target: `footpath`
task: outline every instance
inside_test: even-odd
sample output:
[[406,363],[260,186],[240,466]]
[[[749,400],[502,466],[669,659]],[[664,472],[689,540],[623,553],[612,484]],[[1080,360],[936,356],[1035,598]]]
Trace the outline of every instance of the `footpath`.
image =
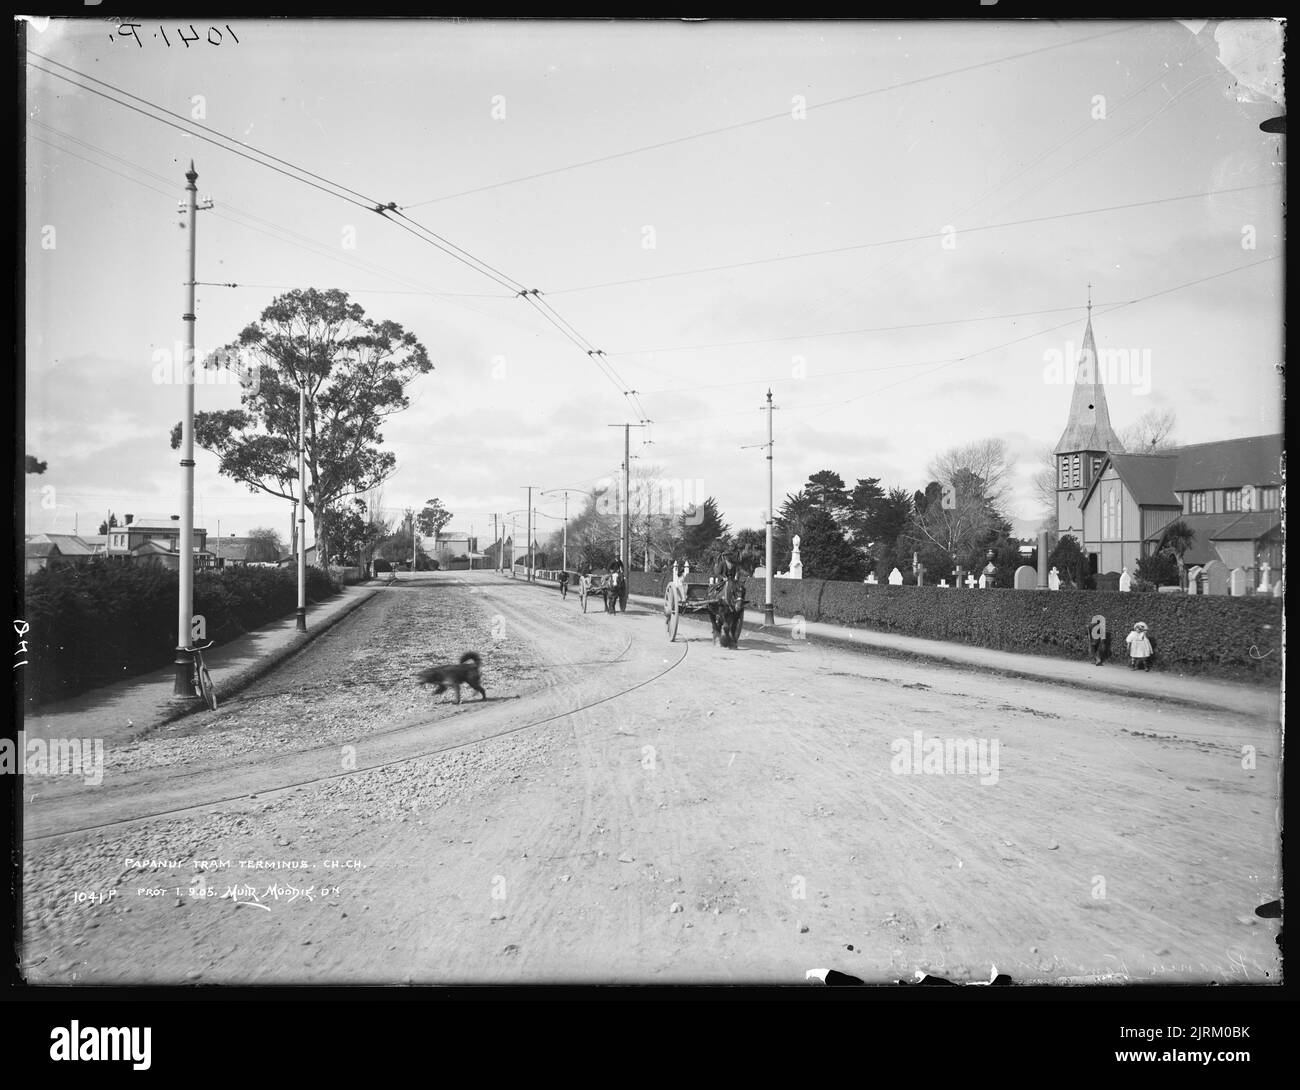
[[[202,708],[201,700],[173,697],[175,669],[170,663],[166,668],[93,689],[64,701],[49,704],[26,716],[23,725],[28,738],[99,737],[122,743]],[[307,632],[298,633],[296,613],[204,652],[204,660],[213,679],[219,702],[248,686],[298,652],[371,598],[384,585],[374,583],[345,587],[339,595],[307,607]]]
[[[1158,670],[1138,671],[1128,668],[1127,656],[1118,656],[1099,667],[1091,662],[997,650],[822,622],[801,622],[801,633],[795,635],[793,618],[777,616],[775,628],[764,626],[761,609],[745,611],[745,630],[773,636],[827,642],[868,652],[938,662],[960,667],[1071,686],[1081,690],[1102,691],[1215,710],[1230,711],[1280,722],[1281,683],[1236,682]],[[628,600],[661,611],[663,599],[630,593]],[[683,626],[691,622],[684,615]]]

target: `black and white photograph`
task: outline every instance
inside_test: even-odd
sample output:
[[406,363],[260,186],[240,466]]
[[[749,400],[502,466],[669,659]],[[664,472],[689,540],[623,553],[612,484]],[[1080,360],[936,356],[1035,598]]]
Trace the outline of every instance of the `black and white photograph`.
[[[0,755],[17,788],[18,978],[36,988],[703,985],[1103,989],[1281,984],[1284,551],[1285,25],[1279,18],[1130,19],[822,20],[133,17],[88,5],[80,16],[20,18],[19,457],[11,660],[19,716]],[[1113,1048],[1209,1050],[1228,1063],[1250,1042],[1152,1039],[1136,1032]]]

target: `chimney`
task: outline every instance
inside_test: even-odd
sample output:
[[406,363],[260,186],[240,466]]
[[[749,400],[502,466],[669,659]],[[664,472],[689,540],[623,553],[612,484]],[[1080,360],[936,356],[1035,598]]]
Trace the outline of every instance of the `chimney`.
[[125,521],[124,525],[129,527],[132,523],[135,515],[127,513],[124,517]]

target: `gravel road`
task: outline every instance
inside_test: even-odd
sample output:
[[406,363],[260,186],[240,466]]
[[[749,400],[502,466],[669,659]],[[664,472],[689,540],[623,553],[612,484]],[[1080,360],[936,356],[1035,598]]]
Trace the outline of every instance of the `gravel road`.
[[[482,573],[439,573],[400,580],[229,704],[108,752],[103,785],[50,777],[25,801],[23,965],[29,981],[44,983],[405,983],[614,981],[803,983],[807,969],[833,967],[873,982],[912,978],[918,970],[955,980],[988,981],[993,966],[1020,982],[1278,981],[1277,924],[1252,912],[1279,895],[1279,776],[1277,724],[748,633],[736,651],[713,647],[707,624],[684,617],[676,644],[667,642],[661,614],[633,603],[625,615],[581,614],[576,597]],[[439,697],[414,683],[417,669],[480,650],[488,699]]]

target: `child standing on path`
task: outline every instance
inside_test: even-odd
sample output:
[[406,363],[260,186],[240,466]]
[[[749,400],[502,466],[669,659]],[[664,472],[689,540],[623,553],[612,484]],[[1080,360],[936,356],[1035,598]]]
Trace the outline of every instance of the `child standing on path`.
[[1135,624],[1133,629],[1126,638],[1130,656],[1130,669],[1146,670],[1148,662],[1152,652],[1151,644],[1147,634],[1147,625],[1140,621]]

